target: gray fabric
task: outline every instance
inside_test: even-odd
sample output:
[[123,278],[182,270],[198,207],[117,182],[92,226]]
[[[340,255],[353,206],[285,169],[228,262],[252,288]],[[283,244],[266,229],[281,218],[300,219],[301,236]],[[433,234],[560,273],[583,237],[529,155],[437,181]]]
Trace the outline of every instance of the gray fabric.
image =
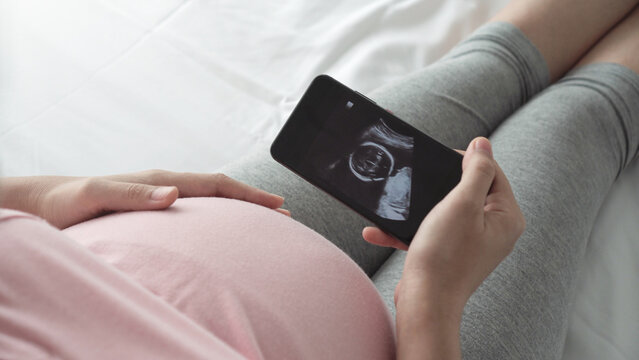
[[[464,148],[473,137],[480,135],[488,135],[501,121],[517,109],[531,96],[542,89],[548,83],[548,76],[543,59],[536,49],[530,46],[521,32],[511,25],[503,23],[494,23],[479,29],[474,37],[459,45],[448,54],[445,61],[441,61],[370,94],[380,105],[390,110],[409,123],[450,147]],[[361,231],[369,222],[348,208],[316,188],[310,185],[271,159],[267,147],[219,170],[235,179],[286,197],[285,208],[291,210],[294,218],[327,238],[348,254],[371,277],[394,251],[373,246],[362,240]]]
[[[427,134],[452,148],[464,149],[472,139],[478,136],[489,136],[505,119],[522,106],[532,97],[548,85],[549,75],[545,61],[539,52],[520,30],[508,23],[490,23],[478,29],[474,34],[451,50],[442,60],[393,84],[382,87],[370,95],[379,103]],[[393,298],[395,286],[400,278],[405,256],[405,252],[395,252],[372,278],[391,312],[395,313]]]
[[552,359],[561,357],[567,328],[569,311],[592,224],[607,193],[619,173],[636,154],[639,143],[639,76],[627,68],[612,64],[596,64],[579,69],[545,91],[505,122],[491,137],[495,150],[495,157],[509,178],[528,225],[513,252],[480,287],[467,304],[461,330],[464,354],[467,359],[508,358]]
[[[491,134],[495,156],[510,180],[528,224],[514,251],[483,284],[471,298],[465,310],[461,331],[464,357],[468,359],[551,359],[560,357],[566,331],[568,310],[589,232],[602,200],[619,172],[636,154],[639,138],[639,76],[623,66],[608,64],[593,65],[577,70],[523,106],[531,98],[548,84],[548,71],[541,55],[519,30],[507,23],[492,23],[483,27],[438,62],[393,84],[385,86],[369,95],[379,103],[419,129],[451,147],[464,148],[473,137]],[[361,240],[361,230],[367,221],[273,162],[266,150],[222,170],[228,175],[275,193],[283,194],[295,218],[323,235],[345,251],[370,275],[378,270],[373,279],[392,312],[393,291],[402,270],[404,254],[397,251],[386,261],[392,251],[371,246]]]
[[[600,205],[618,174],[636,155],[639,144],[639,76],[627,68],[614,64],[595,64],[578,69],[547,89],[504,122],[491,136],[495,157],[509,178],[528,225],[513,252],[489,277],[470,299],[466,307],[461,330],[464,359],[555,359],[561,357],[570,307],[589,234]],[[392,312],[394,288],[401,274],[405,253],[394,253],[373,279]],[[493,93],[496,89],[486,87],[486,92]],[[514,84],[502,83],[502,88]]]
[[[627,68],[613,64],[596,64],[579,69],[545,91],[504,122],[491,136],[496,158],[509,178],[528,225],[513,252],[495,271],[473,295],[466,306],[461,330],[464,359],[555,359],[561,357],[570,307],[589,234],[600,205],[618,174],[636,155],[639,144],[639,76]],[[393,314],[393,288],[400,277],[405,253],[395,252],[373,278]]]
[[487,136],[507,117],[519,108],[529,99],[548,85],[549,77],[544,59],[537,50],[516,27],[506,23],[490,23],[477,30],[472,36],[455,47],[441,60],[392,84],[380,88],[369,95],[374,100],[423,132],[452,148],[465,149],[470,141],[477,136]]

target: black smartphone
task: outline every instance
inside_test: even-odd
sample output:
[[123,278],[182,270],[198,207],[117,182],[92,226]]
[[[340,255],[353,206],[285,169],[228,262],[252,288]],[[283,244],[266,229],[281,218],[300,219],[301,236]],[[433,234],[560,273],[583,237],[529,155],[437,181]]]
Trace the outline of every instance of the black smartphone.
[[271,154],[274,159],[306,180],[339,200],[377,225],[381,229],[409,245],[425,215],[460,181],[462,169],[462,156],[411,126],[366,97],[326,75],[320,75],[314,79],[271,146]]

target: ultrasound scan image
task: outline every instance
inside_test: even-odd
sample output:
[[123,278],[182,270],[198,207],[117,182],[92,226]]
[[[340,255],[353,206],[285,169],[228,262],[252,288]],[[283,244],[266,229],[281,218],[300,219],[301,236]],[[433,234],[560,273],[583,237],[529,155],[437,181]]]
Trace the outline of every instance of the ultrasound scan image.
[[338,124],[329,124],[325,134],[320,135],[308,155],[313,167],[319,177],[335,186],[346,195],[384,219],[403,221],[409,219],[413,167],[412,162],[414,143],[414,137],[401,134],[391,129],[383,119],[379,118],[371,124],[355,129],[331,129],[331,125],[336,126]]

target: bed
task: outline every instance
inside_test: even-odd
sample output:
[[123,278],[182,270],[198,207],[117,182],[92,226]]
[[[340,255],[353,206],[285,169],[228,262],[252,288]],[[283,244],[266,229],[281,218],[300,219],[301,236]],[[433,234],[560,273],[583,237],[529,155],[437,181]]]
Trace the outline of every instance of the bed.
[[[127,172],[160,167],[176,171],[210,172],[270,142],[315,74],[327,73],[363,93],[434,61],[503,6],[507,0],[452,0],[250,1],[246,0],[218,1],[176,0],[138,1],[114,0],[83,0],[43,1],[1,1],[0,7],[0,173],[6,176],[47,174],[90,175]],[[639,164],[635,161],[619,178],[603,206],[590,240],[571,317],[563,359],[636,359],[639,355],[639,192]]]

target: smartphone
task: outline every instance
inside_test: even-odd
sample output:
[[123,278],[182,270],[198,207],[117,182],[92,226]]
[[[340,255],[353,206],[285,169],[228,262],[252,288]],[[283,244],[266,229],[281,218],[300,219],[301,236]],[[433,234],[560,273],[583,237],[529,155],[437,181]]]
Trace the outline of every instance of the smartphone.
[[462,156],[413,127],[379,106],[373,101],[326,75],[320,75],[313,80],[271,146],[271,154],[274,159],[312,184],[334,197],[374,223],[381,229],[407,244],[411,241],[425,216],[460,181],[462,169]]

